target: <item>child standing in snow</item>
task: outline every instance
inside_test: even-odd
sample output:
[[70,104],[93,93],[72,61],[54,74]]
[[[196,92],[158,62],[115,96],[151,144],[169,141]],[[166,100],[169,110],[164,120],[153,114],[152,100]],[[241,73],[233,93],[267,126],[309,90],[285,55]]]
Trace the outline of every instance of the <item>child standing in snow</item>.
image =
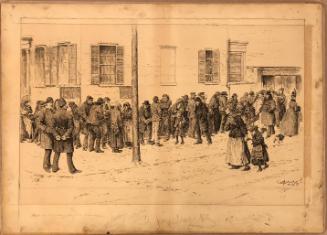
[[259,172],[262,171],[262,166],[263,166],[265,170],[268,166],[267,162],[269,161],[269,156],[267,150],[267,146],[265,143],[264,138],[262,134],[259,130],[257,126],[254,126],[251,132],[252,132],[252,146],[253,146],[251,154],[252,156],[252,164],[258,166],[258,170]]

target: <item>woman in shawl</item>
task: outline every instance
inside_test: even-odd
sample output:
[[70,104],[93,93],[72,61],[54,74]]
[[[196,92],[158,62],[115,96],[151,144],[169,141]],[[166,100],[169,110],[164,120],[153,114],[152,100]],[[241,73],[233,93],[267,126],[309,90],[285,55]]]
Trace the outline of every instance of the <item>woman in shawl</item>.
[[131,106],[129,102],[125,102],[123,105],[122,115],[123,127],[123,136],[125,147],[132,147],[132,110]]
[[243,170],[246,171],[250,169],[249,162],[250,164],[250,153],[247,144],[245,140],[245,136],[247,135],[247,129],[245,124],[241,117],[242,109],[242,105],[237,105],[234,111],[229,114],[225,126],[225,131],[229,131],[229,137],[227,145],[227,150],[226,163],[233,169],[238,169],[244,166]]
[[299,122],[299,116],[300,108],[297,104],[296,100],[296,96],[294,92],[293,91],[291,98],[291,99],[288,105],[288,108],[281,122],[281,133],[286,136],[288,136],[290,137],[298,134]]

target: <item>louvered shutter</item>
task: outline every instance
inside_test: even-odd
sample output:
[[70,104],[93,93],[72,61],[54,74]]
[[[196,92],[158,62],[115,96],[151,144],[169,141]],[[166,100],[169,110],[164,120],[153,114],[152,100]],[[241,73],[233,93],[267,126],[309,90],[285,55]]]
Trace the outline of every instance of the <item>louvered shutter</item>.
[[40,47],[40,46],[35,48],[35,82],[36,86],[44,86],[45,84],[45,51],[44,47]]
[[117,71],[116,78],[116,84],[124,84],[124,50],[123,46],[117,46],[117,50],[116,65],[116,73]]
[[220,64],[219,57],[219,50],[217,49],[213,51],[213,83],[219,83],[219,62]]
[[50,64],[51,59],[50,56],[51,58],[50,52],[51,54],[51,48],[48,48],[46,45],[44,48],[44,82],[46,86],[52,85],[51,84],[51,78],[50,71],[51,73],[50,67],[51,69]]
[[205,54],[205,50],[199,50],[198,53],[198,82],[200,83],[204,83],[205,81],[205,71],[206,67]]
[[54,46],[49,48],[50,68],[50,85],[57,85],[58,81],[58,47],[56,46]]
[[71,84],[77,84],[77,45],[75,44],[70,44],[68,47],[68,58],[69,74],[69,78],[68,83]]
[[91,48],[91,83],[92,85],[96,85],[100,84],[100,75],[99,77],[100,63],[99,59],[100,57],[100,47],[97,45],[92,45]]

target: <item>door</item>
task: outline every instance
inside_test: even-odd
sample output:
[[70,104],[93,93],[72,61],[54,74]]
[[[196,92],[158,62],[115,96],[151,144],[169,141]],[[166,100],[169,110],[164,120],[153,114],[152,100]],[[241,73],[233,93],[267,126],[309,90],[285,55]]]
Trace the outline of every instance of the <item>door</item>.
[[270,76],[264,75],[262,77],[262,84],[264,89],[270,90],[274,90],[275,88],[274,80],[274,76]]

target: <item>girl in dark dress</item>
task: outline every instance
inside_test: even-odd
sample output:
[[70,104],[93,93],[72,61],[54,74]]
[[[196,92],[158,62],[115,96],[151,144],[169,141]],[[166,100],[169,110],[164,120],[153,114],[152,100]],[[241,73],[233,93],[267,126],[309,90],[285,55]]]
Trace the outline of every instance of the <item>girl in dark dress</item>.
[[252,146],[253,146],[251,154],[252,160],[252,164],[258,166],[258,171],[262,171],[262,167],[263,165],[265,170],[268,166],[267,162],[269,162],[269,156],[267,150],[267,146],[265,143],[264,138],[262,134],[259,130],[257,126],[254,126],[252,130]]

